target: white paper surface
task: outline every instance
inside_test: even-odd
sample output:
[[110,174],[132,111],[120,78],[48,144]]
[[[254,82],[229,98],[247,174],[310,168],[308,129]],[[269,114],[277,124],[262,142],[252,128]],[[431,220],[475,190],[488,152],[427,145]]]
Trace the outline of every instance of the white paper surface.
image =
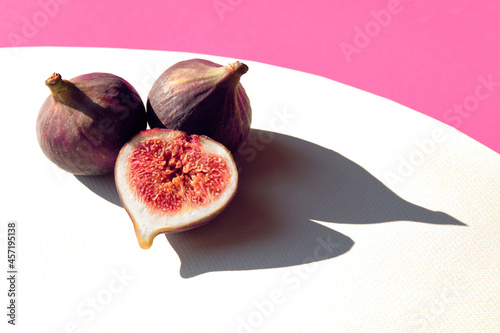
[[[17,268],[16,327],[8,324],[5,306],[1,325],[14,332],[498,332],[500,328],[500,155],[446,125],[386,99],[316,76],[239,59],[159,51],[119,50],[120,49],[26,48],[0,50],[0,82],[2,119],[0,123],[3,142],[1,209],[3,257],[7,267],[6,243],[7,222],[15,221],[17,226]],[[186,233],[157,237],[150,250],[142,250],[137,243],[132,225],[116,194],[112,176],[76,177],[60,170],[45,158],[36,141],[35,123],[39,108],[49,93],[43,81],[55,71],[67,79],[90,72],[109,72],[123,77],[135,87],[144,99],[157,76],[177,61],[200,57],[225,64],[235,60],[243,60],[250,68],[241,81],[253,104],[253,129],[250,137],[235,157],[241,169],[239,191],[227,211],[208,225]],[[6,278],[2,281],[3,304],[8,304]]]

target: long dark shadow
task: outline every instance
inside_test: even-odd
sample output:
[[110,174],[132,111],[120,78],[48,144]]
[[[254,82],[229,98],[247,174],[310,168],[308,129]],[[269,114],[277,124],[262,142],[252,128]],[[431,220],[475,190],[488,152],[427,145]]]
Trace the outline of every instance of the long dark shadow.
[[[367,224],[400,221],[411,221],[431,224],[460,226],[465,224],[443,212],[429,210],[402,199],[362,167],[338,153],[315,144],[291,136],[260,130],[251,130],[249,139],[235,156],[240,170],[238,193],[224,212],[207,225],[187,232],[167,235],[167,239],[181,260],[180,275],[187,279],[207,272],[258,269],[294,266],[313,261],[327,260],[348,252],[355,243],[351,238],[312,220],[335,223],[354,224]],[[113,174],[102,176],[74,176],[86,187],[109,202],[122,207],[116,188]]]
[[240,180],[237,194],[227,209],[213,221],[205,226],[183,233],[166,235],[167,239],[181,259],[180,275],[187,279],[207,272],[258,269],[293,266],[312,261],[326,260],[342,255],[352,248],[354,241],[347,236],[310,220],[317,220],[334,223],[365,224],[399,221],[412,221],[432,224],[463,225],[463,223],[445,213],[426,209],[405,201],[358,164],[333,151],[312,143],[290,136],[252,129],[249,140],[235,156],[240,168]]

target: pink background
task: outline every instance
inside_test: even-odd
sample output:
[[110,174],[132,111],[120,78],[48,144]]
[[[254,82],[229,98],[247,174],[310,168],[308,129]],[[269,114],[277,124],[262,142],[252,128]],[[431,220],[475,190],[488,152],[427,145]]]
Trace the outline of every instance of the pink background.
[[371,0],[343,1],[321,0],[300,1],[228,0],[188,0],[178,1],[158,0],[128,1],[78,0],[0,0],[0,47],[23,46],[73,46],[145,49],[194,52],[257,61],[320,75],[388,98],[451,125],[496,151],[500,153],[500,134],[498,130],[500,101],[500,1],[496,0]]

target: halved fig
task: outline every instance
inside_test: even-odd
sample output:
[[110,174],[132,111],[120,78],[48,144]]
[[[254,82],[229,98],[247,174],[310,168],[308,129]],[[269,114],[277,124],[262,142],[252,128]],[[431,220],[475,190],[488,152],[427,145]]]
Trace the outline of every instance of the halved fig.
[[141,132],[132,138],[120,151],[115,168],[115,178],[117,190],[123,205],[133,222],[136,235],[140,246],[145,249],[150,248],[155,237],[161,233],[173,233],[188,230],[202,225],[208,222],[222,211],[232,199],[237,189],[238,177],[237,169],[231,153],[221,144],[205,136],[189,135],[180,131],[164,129],[150,129]]

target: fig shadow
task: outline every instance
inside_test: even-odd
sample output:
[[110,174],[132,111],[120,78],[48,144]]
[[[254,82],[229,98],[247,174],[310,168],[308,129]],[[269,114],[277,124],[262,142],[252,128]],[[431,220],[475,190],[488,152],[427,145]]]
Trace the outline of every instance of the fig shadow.
[[[286,267],[335,258],[348,252],[356,244],[351,238],[314,221],[349,224],[367,224],[400,221],[410,221],[431,224],[465,226],[462,222],[443,212],[429,210],[406,201],[393,192],[380,181],[359,165],[336,152],[298,138],[268,131],[252,129],[247,143],[235,155],[240,173],[238,191],[230,205],[217,217],[207,225],[178,234],[167,234],[166,238],[181,260],[180,275],[185,279],[209,272],[247,270]],[[266,144],[261,144],[262,138],[266,138]]]
[[109,202],[123,208],[123,206],[119,197],[116,187],[114,175],[113,173],[108,173],[110,174],[95,176],[89,176],[75,175],[75,178],[83,184],[83,185],[96,194]]

